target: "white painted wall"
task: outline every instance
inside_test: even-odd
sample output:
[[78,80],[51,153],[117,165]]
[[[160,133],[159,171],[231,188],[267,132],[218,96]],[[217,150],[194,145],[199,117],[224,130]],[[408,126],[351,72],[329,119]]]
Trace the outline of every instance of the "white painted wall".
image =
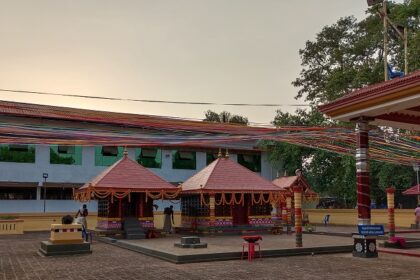
[[[5,213],[43,213],[43,209],[44,201],[42,200],[0,200],[0,214]],[[82,204],[87,204],[88,210],[92,212],[97,212],[97,201],[91,201],[86,203],[82,203],[71,200],[46,200],[46,212],[67,212],[70,214],[75,215]]]
[[[102,166],[95,166],[95,147],[83,147],[82,161],[82,165],[58,165],[49,163],[49,146],[45,145],[36,145],[35,163],[20,163],[0,162],[0,181],[19,182],[43,182],[42,173],[48,173],[48,177],[47,182],[62,183],[84,183],[95,177],[108,167]],[[199,171],[206,167],[206,152],[196,152],[196,170],[188,170],[172,169],[172,150],[165,150],[162,150],[162,166],[160,169],[152,168],[150,170],[167,181],[172,182],[180,182],[184,181]],[[43,212],[43,200],[0,200],[0,213]],[[80,203],[72,201],[54,200],[47,200],[47,212],[60,212],[73,211],[79,208]],[[267,158],[267,154],[262,152],[262,170],[260,175],[269,180],[275,179],[272,170]],[[128,152],[130,158],[134,159],[135,155],[135,150],[129,147]],[[92,212],[97,212],[97,205],[96,202],[90,206]],[[234,161],[237,161],[237,154],[230,154],[230,158]],[[161,206],[166,208],[166,204]],[[173,205],[177,208],[180,206]]]
[[[47,172],[49,176],[46,182],[65,183],[84,183],[95,177],[107,167],[103,166],[95,166],[95,151],[94,147],[83,147],[82,165],[62,165],[49,163],[49,146],[39,145],[36,148],[36,154],[35,163],[22,163],[0,162],[0,181],[23,182],[38,182],[43,181],[42,174]],[[172,169],[172,150],[162,150],[162,168],[157,169],[151,168],[150,170],[167,181],[172,182],[180,182],[184,181],[205,167],[206,167],[206,152],[196,152],[196,158],[197,162],[196,166],[196,170],[188,170]],[[271,171],[271,167],[267,159],[267,155],[264,151],[262,154],[262,170],[261,175],[265,178],[270,180],[274,178]],[[134,149],[128,149],[130,158],[134,158],[135,154]],[[233,161],[237,161],[236,153],[229,156]]]

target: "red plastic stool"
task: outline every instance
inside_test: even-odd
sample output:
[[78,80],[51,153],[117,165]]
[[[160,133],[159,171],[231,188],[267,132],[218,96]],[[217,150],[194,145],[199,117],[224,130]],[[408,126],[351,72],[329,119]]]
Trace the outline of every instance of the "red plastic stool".
[[255,246],[258,246],[259,251],[258,251],[260,259],[262,257],[261,253],[260,244],[257,242],[243,242],[242,245],[242,251],[241,258],[242,260],[245,252],[245,246],[249,247],[248,248],[248,261],[252,261],[253,257],[254,259],[255,250]]

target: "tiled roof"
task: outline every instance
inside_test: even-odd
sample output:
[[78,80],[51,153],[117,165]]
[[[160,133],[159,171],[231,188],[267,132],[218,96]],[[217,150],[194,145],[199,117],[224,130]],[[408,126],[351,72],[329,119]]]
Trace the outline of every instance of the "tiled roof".
[[241,134],[245,132],[252,134],[259,134],[263,132],[268,133],[275,132],[275,128],[265,127],[258,127],[246,126],[238,124],[228,123],[221,123],[200,121],[188,120],[179,118],[150,115],[146,115],[93,110],[63,107],[26,103],[3,101],[0,100],[0,115],[41,118],[57,120],[76,121],[111,124],[118,125],[154,129],[162,129],[167,130],[170,128],[187,131],[200,132],[205,132]]
[[163,190],[176,190],[177,188],[142,166],[125,155],[121,159],[105,170],[89,182],[88,182],[79,189],[82,190],[90,186],[96,189],[106,189],[123,190],[139,191],[154,190],[158,191]]
[[[298,184],[298,176],[282,176],[284,177],[279,177],[272,181],[272,183],[280,188],[279,189],[292,191],[291,188],[292,187]],[[306,195],[316,195],[316,194],[310,187],[308,183],[305,178],[302,175],[300,178],[300,185],[301,185],[303,189],[303,193]]]
[[379,83],[375,84],[356,90],[345,95],[331,102],[319,106],[319,108],[322,112],[327,113],[332,110],[334,110],[351,104],[355,104],[363,101],[373,99],[382,96],[387,95],[393,92],[402,90],[409,87],[420,86],[420,70],[419,70],[412,73],[401,78],[397,78]]
[[207,192],[212,191],[218,192],[225,191],[252,192],[252,191],[259,192],[264,191],[268,192],[273,191],[279,191],[278,187],[274,185],[269,181],[239,164],[227,158],[218,158],[205,168],[185,181],[181,186],[183,191],[197,191],[202,190]]
[[298,176],[282,176],[284,177],[279,177],[272,181],[273,184],[281,188],[282,189],[288,189],[296,184]]
[[404,195],[420,195],[420,184],[418,185],[416,185],[408,189],[401,193]]

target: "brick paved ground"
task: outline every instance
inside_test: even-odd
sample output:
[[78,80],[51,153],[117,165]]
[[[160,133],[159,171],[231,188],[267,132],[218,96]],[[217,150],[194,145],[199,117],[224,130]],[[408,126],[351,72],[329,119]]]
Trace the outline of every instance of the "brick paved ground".
[[62,257],[41,257],[36,254],[39,247],[39,242],[48,238],[47,233],[27,234],[21,236],[0,236],[0,279],[76,279],[80,280],[101,279],[175,279],[179,280],[196,279],[312,279],[337,279],[341,280],[350,279],[420,279],[417,273],[420,265],[420,258],[414,258],[382,254],[379,259],[365,259],[353,258],[348,254],[277,258],[257,260],[251,263],[244,261],[230,261],[176,265],[103,243],[93,242],[93,255]]
[[[126,242],[136,245],[140,245],[144,248],[149,248],[177,255],[188,255],[214,253],[229,252],[240,252],[242,249],[241,245],[243,241],[240,236],[225,236],[201,237],[201,242],[208,244],[208,248],[202,249],[191,249],[174,247],[174,243],[180,241],[180,236],[175,235],[163,238],[136,240],[127,240]],[[309,234],[305,234],[303,237],[303,243],[305,248],[327,246],[352,245],[354,240],[350,237],[343,237]],[[295,248],[295,235],[280,234],[282,235],[262,234],[261,250],[271,250],[278,249]]]

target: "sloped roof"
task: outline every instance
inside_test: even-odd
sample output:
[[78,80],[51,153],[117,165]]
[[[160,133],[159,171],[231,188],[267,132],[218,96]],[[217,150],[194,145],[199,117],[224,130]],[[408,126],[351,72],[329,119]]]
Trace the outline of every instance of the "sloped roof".
[[194,191],[198,191],[202,190],[206,192],[213,191],[217,192],[226,191],[249,192],[264,192],[279,191],[279,188],[264,178],[228,158],[218,158],[209,165],[185,181],[181,186],[183,192]]
[[134,192],[151,191],[171,190],[173,191],[178,188],[169,183],[131,159],[126,154],[122,158],[90,181],[83,185],[79,190],[82,191],[90,186],[98,190],[108,190],[112,189],[117,191],[126,190],[130,190]]
[[282,176],[284,177],[279,177],[272,181],[273,184],[277,186],[281,189],[285,191],[292,191],[291,188],[292,187],[296,185],[298,185],[302,186],[304,195],[308,195],[312,196],[313,195],[317,195],[317,193],[312,190],[309,185],[305,178],[302,175],[298,181],[299,177],[297,176]]
[[401,90],[408,88],[414,88],[420,86],[420,70],[412,73],[401,78],[397,78],[379,83],[368,86],[351,92],[331,102],[319,106],[319,109],[324,113],[328,114],[332,111],[342,107],[361,102],[378,98],[380,96],[388,95]]
[[403,192],[401,193],[404,195],[420,195],[420,184],[419,184],[417,185],[416,185],[412,187],[411,187]]
[[279,177],[272,181],[273,184],[281,188],[282,189],[287,189],[295,185],[296,185],[298,176],[282,176],[284,177]]
[[273,127],[267,127],[245,126],[240,124],[230,123],[222,123],[201,121],[189,120],[180,118],[151,115],[113,112],[64,107],[7,101],[0,100],[0,115],[19,117],[32,117],[56,120],[79,121],[93,123],[118,125],[143,128],[165,130],[178,130],[198,132],[228,133],[241,135],[245,133],[253,135],[258,135],[262,133],[272,133],[277,130]]

